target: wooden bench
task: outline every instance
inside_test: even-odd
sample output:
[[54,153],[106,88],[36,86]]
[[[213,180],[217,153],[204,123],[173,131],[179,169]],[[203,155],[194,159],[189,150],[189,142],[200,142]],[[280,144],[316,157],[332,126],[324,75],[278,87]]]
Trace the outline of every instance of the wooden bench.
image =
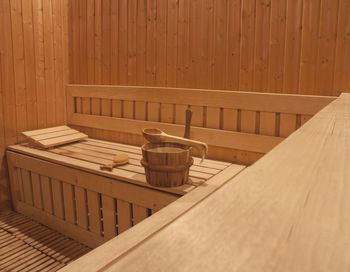
[[293,132],[334,99],[334,97],[328,97],[293,95],[243,92],[168,88],[76,85],[67,85],[67,112],[68,124],[93,137],[140,145],[144,142],[141,133],[143,127],[157,127],[171,134],[183,136],[185,120],[185,111],[189,104],[193,113],[192,121],[191,138],[209,143],[209,157],[222,160],[248,165],[253,163],[260,158]]
[[[208,194],[219,187],[232,177],[242,170],[244,166],[223,162],[207,160],[200,164],[200,158],[194,158],[194,164],[190,169],[188,183],[182,186],[166,188],[153,187],[146,182],[145,172],[140,162],[142,155],[139,147],[93,139],[89,139],[78,142],[62,145],[47,149],[38,148],[25,143],[9,147],[7,153],[13,209],[92,248],[96,247],[125,231],[179,198],[198,187],[205,187]],[[129,164],[117,167],[112,172],[100,170],[100,166],[112,162],[114,156],[119,153],[129,154]],[[63,128],[55,127],[50,130],[46,129],[35,131],[41,135],[50,135],[59,133],[51,131]]]

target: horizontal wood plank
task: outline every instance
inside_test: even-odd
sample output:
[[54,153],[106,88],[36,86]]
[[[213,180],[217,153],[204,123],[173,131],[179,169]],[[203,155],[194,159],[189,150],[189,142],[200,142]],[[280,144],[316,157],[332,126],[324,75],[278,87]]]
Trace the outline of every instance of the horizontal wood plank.
[[265,93],[240,92],[230,91],[208,90],[173,88],[149,87],[123,86],[76,85],[67,85],[67,91],[71,97],[84,97],[143,101],[155,103],[167,103],[179,105],[186,105],[216,107],[261,111],[303,114],[314,114],[335,99],[334,97],[318,96],[289,95]]
[[[277,137],[235,132],[204,128],[192,127],[191,132],[192,138],[196,140],[205,142],[209,145],[219,146],[242,150],[247,150],[255,152],[266,153],[269,151],[283,140],[283,138]],[[134,134],[141,135],[143,127],[155,127],[160,129],[171,135],[182,136],[185,127],[181,125],[169,124],[155,122],[136,120],[128,120],[120,118],[116,118],[100,116],[92,116],[80,114],[73,114],[68,121],[69,124],[116,131],[128,132]]]
[[53,127],[37,130],[28,131],[22,132],[23,134],[24,135],[28,137],[31,136],[35,136],[43,134],[51,133],[56,132],[67,130],[71,129],[67,126],[56,126],[58,127]]

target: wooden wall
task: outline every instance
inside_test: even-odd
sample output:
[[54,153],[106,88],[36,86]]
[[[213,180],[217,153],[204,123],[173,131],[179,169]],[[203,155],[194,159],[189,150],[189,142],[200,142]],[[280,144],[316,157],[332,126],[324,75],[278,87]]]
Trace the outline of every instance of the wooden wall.
[[70,12],[71,23],[69,32],[70,38],[70,83],[170,86],[289,93],[328,95],[338,95],[340,90],[350,90],[350,2],[345,0],[149,0],[72,0]]
[[28,130],[65,123],[65,109],[64,86],[67,82],[68,76],[68,0],[0,0],[0,82],[0,161],[1,165],[0,172],[0,210],[8,205],[7,174],[4,155],[6,146],[10,145],[22,140],[20,132]]

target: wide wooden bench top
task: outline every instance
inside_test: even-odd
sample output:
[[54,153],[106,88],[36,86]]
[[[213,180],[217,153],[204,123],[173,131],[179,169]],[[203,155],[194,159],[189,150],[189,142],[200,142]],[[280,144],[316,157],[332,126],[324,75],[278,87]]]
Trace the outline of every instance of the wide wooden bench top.
[[[155,188],[147,183],[144,170],[140,163],[142,155],[140,147],[93,139],[89,139],[75,143],[60,146],[46,150],[33,147],[25,144],[10,146],[9,150],[32,156],[37,158],[90,172],[139,185],[173,193],[175,194],[182,195],[192,190],[198,186],[214,177],[232,165],[230,163],[211,160],[206,160],[201,164],[199,158],[194,158],[194,164],[190,169],[190,178],[188,183],[182,186],[169,188]],[[115,168],[110,172],[100,170],[100,166],[111,163],[114,157],[117,153],[126,153],[129,157],[129,164]],[[244,166],[236,165],[237,172],[241,170]]]

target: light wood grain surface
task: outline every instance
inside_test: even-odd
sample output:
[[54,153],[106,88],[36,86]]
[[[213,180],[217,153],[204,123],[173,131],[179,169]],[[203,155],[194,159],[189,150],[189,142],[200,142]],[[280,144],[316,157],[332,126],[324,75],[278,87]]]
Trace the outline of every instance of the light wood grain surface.
[[71,22],[69,26],[70,44],[70,83],[89,84],[106,84],[180,87],[256,91],[326,95],[339,95],[341,90],[350,90],[349,64],[350,58],[349,20],[350,4],[348,0],[232,0],[228,1],[216,0],[199,1],[173,0],[126,1],[100,0],[82,0],[70,4]]
[[349,181],[350,169],[347,165],[350,157],[349,133],[350,113],[350,95],[343,94],[340,98],[333,102],[253,166],[248,168],[203,201],[182,216],[131,251],[108,265],[100,271],[274,271],[349,271],[350,265],[349,251],[350,225],[349,211],[350,207],[350,185]]

